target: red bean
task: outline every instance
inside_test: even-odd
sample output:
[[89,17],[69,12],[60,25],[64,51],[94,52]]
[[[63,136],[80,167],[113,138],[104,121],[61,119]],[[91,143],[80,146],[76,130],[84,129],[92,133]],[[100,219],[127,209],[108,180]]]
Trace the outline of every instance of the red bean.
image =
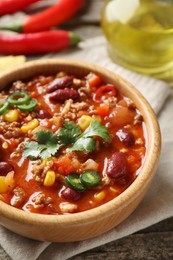
[[0,175],[3,176],[7,175],[7,173],[14,170],[13,166],[9,163],[7,162],[2,162],[4,161],[0,162]]
[[52,81],[47,87],[47,91],[48,93],[53,92],[58,89],[65,88],[71,86],[73,82],[73,76],[66,76],[58,78],[57,78]]
[[127,174],[127,170],[126,161],[124,154],[120,152],[115,152],[111,157],[109,160],[109,164],[107,170],[107,174],[109,177],[117,179],[123,177]]
[[64,189],[61,194],[63,198],[68,199],[75,201],[79,200],[81,196],[82,195],[78,192],[68,187],[69,188]]
[[129,147],[134,145],[135,141],[135,137],[134,137],[133,133],[126,129],[121,129],[117,132],[116,133],[116,134],[120,140],[124,145]]
[[75,100],[79,98],[79,93],[74,89],[69,89],[65,88],[67,89],[59,89],[55,91],[52,93],[51,94],[49,98],[51,102],[52,101],[58,103],[65,103],[63,102],[69,99],[71,99]]
[[43,109],[40,109],[37,113],[38,118],[43,119],[47,118],[51,118],[51,116],[49,112]]

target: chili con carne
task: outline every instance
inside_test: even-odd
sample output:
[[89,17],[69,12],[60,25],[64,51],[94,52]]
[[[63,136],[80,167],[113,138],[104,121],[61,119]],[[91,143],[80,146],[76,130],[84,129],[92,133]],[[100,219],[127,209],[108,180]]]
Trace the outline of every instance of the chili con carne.
[[[140,173],[145,157],[147,147],[145,123],[139,111],[129,98],[125,97],[116,86],[110,84],[92,72],[85,76],[73,75],[64,71],[58,71],[54,74],[36,75],[29,79],[15,82],[1,92],[0,115],[0,150],[1,154],[0,167],[0,199],[12,206],[25,211],[42,214],[70,214],[85,211],[99,206],[113,199],[127,189]],[[97,79],[93,85],[89,86],[89,79],[92,73],[93,78]],[[63,99],[57,94],[57,90],[65,90]],[[56,100],[50,98],[53,93],[57,95]],[[16,104],[19,100],[23,104]],[[94,97],[97,92],[97,101]]]

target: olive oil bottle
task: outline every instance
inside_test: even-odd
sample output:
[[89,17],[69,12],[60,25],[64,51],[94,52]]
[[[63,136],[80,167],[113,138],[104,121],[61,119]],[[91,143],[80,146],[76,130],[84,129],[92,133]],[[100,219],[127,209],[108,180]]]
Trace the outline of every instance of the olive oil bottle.
[[108,51],[111,58],[116,62],[126,67],[144,74],[153,75],[164,79],[164,77],[171,78],[173,79],[173,0],[107,0],[103,6],[101,23],[103,30],[108,42]]

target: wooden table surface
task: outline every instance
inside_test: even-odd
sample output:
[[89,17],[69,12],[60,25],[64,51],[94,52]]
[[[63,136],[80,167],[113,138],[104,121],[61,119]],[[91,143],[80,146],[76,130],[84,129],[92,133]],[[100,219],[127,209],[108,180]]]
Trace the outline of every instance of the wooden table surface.
[[[133,260],[137,259],[152,260],[166,260],[173,259],[173,217],[172,217],[138,232],[123,238],[91,250],[83,253],[71,258],[71,260],[93,260],[95,259],[100,260],[104,259],[109,260],[117,259],[115,260]],[[67,24],[63,27],[72,30],[80,34],[83,39],[91,38],[102,34],[102,31],[100,27],[100,16],[101,8],[103,4],[104,0],[86,0],[86,4],[85,7],[76,18],[72,20]],[[0,260],[12,260],[1,247],[0,246]],[[56,259],[59,260],[64,260],[62,259]]]

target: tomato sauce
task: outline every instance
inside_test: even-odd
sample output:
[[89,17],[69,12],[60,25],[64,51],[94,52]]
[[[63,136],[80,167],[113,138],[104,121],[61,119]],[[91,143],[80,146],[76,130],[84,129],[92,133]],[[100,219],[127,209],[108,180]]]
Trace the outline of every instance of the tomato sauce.
[[122,95],[114,85],[102,81],[100,77],[92,72],[80,79],[74,75],[68,75],[64,72],[57,72],[57,75],[39,75],[25,81],[16,81],[7,89],[1,92],[0,97],[0,141],[1,145],[0,168],[0,199],[10,205],[25,211],[43,214],[70,214],[85,211],[99,206],[115,198],[131,185],[140,172],[145,157],[146,149],[145,124],[141,115],[132,100]]

